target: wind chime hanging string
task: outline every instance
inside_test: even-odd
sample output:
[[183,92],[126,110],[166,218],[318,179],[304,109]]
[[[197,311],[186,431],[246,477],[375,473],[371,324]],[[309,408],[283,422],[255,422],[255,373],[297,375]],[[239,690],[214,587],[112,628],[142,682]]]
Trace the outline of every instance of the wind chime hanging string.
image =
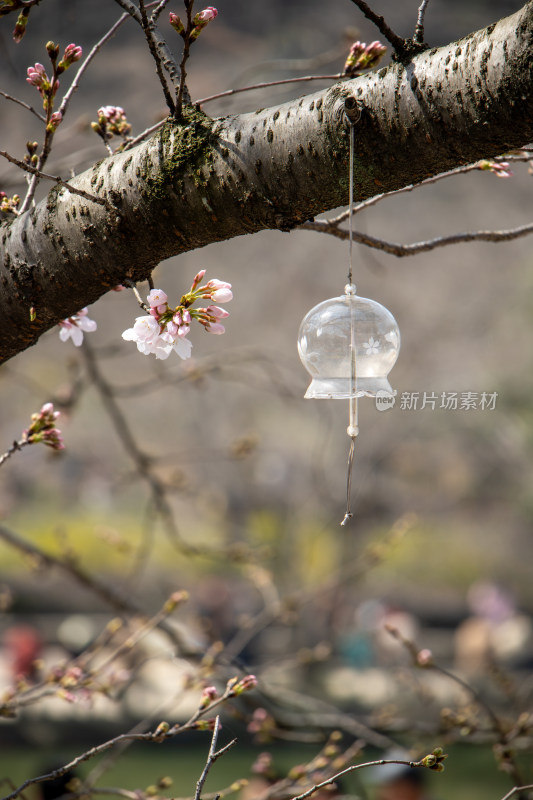
[[345,525],[353,516],[351,509],[351,487],[356,438],[358,434],[358,398],[364,396],[374,397],[379,409],[391,407],[394,401],[394,394],[387,377],[398,356],[400,341],[398,325],[390,312],[379,303],[356,295],[356,287],[353,283],[353,213],[355,126],[351,111],[358,110],[354,97],[348,97],[345,102],[346,118],[349,124],[349,256],[348,279],[343,296],[331,298],[317,305],[308,312],[301,323],[298,339],[298,349],[302,363],[313,379],[305,394],[306,398],[349,399],[349,421],[347,432],[351,440],[348,459],[346,487],[346,511],[341,525]]
[[[356,394],[356,352],[355,329],[355,311],[353,302],[350,302],[350,362],[351,396],[349,402],[349,423],[347,432],[351,439],[348,458],[347,471],[346,502],[346,511],[340,526],[345,526],[352,517],[351,506],[351,489],[354,457],[355,453],[355,440],[358,434],[358,398]],[[353,283],[353,197],[354,167],[353,163],[354,155],[354,138],[355,134],[354,125],[346,113],[345,117],[349,124],[349,252],[348,279],[345,291],[347,295],[355,295],[357,289]]]

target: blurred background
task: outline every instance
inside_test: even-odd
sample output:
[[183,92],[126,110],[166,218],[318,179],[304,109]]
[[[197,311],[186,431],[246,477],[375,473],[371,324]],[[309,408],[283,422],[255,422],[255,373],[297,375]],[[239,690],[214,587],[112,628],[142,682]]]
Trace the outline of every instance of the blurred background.
[[[89,310],[99,327],[88,342],[141,451],[153,458],[152,471],[167,489],[180,540],[169,536],[96,388],[87,377],[87,358],[55,331],[0,369],[0,449],[7,449],[43,402],[53,399],[61,410],[65,452],[35,447],[15,456],[0,475],[0,519],[11,529],[60,557],[73,550],[84,567],[154,613],[173,589],[188,589],[192,601],[178,617],[188,638],[202,649],[222,640],[231,657],[257,671],[276,692],[304,692],[375,724],[380,714],[411,720],[398,735],[404,744],[430,748],[439,742],[424,738],[422,722],[436,721],[440,709],[461,701],[457,687],[443,679],[421,687],[437,698],[430,709],[410,671],[408,655],[383,628],[388,623],[486,691],[498,708],[509,711],[511,701],[494,679],[497,667],[521,687],[521,709],[529,708],[533,657],[531,564],[533,511],[532,240],[455,246],[403,259],[356,247],[355,277],[359,293],[387,305],[399,322],[403,349],[389,380],[398,393],[394,409],[380,413],[370,398],[361,402],[353,486],[354,520],[344,529],[347,403],[303,400],[308,381],[295,349],[300,320],[314,304],[343,292],[348,245],[316,232],[267,232],[216,244],[162,263],[154,274],[155,285],[177,302],[198,270],[233,284],[234,297],[224,338],[193,331],[193,360],[156,362],[119,338],[139,312],[131,292],[111,293]],[[341,72],[351,41],[380,38],[351,2],[218,0],[219,17],[203,32],[191,55],[189,88],[194,99],[233,87],[290,76]],[[85,648],[113,615],[102,601],[64,575],[49,571],[0,542],[0,692],[37,657],[48,664]],[[383,202],[356,217],[355,229],[406,244],[457,231],[506,228],[530,222],[532,179],[520,163],[505,181],[486,171],[467,174]],[[90,125],[100,105],[123,105],[135,135],[165,115],[164,101],[141,32],[129,20],[94,61],[57,135],[48,171],[68,176],[106,155]],[[165,706],[168,675],[153,668],[140,686],[92,710],[53,699],[0,725],[0,776],[18,782],[75,746],[92,744]],[[31,13],[27,36],[18,47],[11,42],[12,16],[0,22],[2,89],[38,107],[37,91],[25,82],[26,66],[45,59],[45,41],[80,44],[86,52],[121,14],[112,0],[49,0]],[[206,752],[206,738],[191,738],[185,768],[177,746],[128,754],[105,779],[133,789],[177,768],[174,793],[190,795]],[[426,41],[442,45],[519,9],[520,1],[431,0],[426,19]],[[435,789],[440,797],[499,797],[510,786],[491,760],[490,750],[466,750],[459,747]],[[207,112],[217,117],[271,105],[330,84],[326,81],[245,93],[206,105]],[[41,136],[35,118],[0,97],[1,146],[22,159],[25,141]],[[412,35],[417,4],[381,0],[375,7],[399,34]],[[247,775],[257,752],[221,762],[213,788]],[[444,410],[441,395],[475,392],[478,408]],[[0,190],[22,193],[19,172],[0,163]],[[288,767],[308,756],[299,742],[276,756]],[[155,636],[145,649],[157,666],[161,641]],[[182,695],[175,718],[184,718],[195,702]],[[400,398],[419,392],[418,409],[404,408]],[[496,395],[494,409],[480,408],[481,393]],[[245,730],[245,709],[229,725]],[[163,14],[162,28],[177,48],[177,41]],[[437,395],[435,406],[422,407],[424,393]],[[186,662],[171,667],[186,676]]]

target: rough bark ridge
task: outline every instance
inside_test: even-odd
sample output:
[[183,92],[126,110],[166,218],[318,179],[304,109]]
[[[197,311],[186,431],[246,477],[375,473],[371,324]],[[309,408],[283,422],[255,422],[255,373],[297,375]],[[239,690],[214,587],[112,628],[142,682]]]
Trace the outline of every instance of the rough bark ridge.
[[[56,186],[34,210],[0,226],[0,362],[35,343],[42,333],[127,278],[144,279],[161,259],[223,239],[270,228],[288,230],[317,214],[347,202],[348,129],[344,117],[344,99],[353,95],[363,111],[356,126],[355,193],[358,201],[478,159],[492,156],[533,141],[533,4],[531,0],[518,13],[446,47],[425,51],[406,65],[398,64],[272,108],[216,120],[189,108],[184,125],[169,123],[157,134],[131,151],[104,159],[70,182],[76,187],[108,199],[106,208]],[[30,307],[35,307],[36,319],[30,322]]]

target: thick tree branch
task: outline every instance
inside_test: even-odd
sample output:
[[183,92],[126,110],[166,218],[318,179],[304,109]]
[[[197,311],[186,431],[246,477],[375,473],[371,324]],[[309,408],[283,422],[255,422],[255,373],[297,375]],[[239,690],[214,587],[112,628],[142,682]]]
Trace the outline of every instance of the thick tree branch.
[[[0,225],[0,359],[5,360],[37,341],[42,333],[128,278],[135,281],[145,279],[162,259],[224,239],[269,228],[291,230],[316,215],[347,203],[348,131],[343,117],[346,97],[355,98],[363,111],[355,129],[355,202],[417,183],[443,172],[520,147],[533,140],[533,2],[529,1],[518,13],[452,44],[418,54],[407,66],[399,63],[284,104],[256,112],[214,120],[187,106],[181,124],[169,121],[154,136],[131,150],[111,156],[69,182],[77,189],[103,197],[121,212],[89,202],[60,187],[53,189],[45,200],[29,212]],[[37,310],[37,319],[29,323],[29,307]]]

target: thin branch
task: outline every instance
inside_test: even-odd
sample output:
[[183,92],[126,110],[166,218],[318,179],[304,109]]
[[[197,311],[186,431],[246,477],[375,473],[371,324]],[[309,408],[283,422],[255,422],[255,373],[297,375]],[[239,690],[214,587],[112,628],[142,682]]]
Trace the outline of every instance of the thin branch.
[[[27,780],[11,793],[1,800],[15,800],[27,787],[41,783],[61,777],[79,765],[125,741],[144,741],[159,742],[168,736],[159,734],[156,730],[152,732],[131,734],[121,734],[97,746],[91,748],[82,754],[73,759],[68,763],[48,773]],[[173,733],[177,733],[177,728]]]
[[[179,77],[178,66],[166,42],[156,29],[153,29],[152,34],[161,58],[161,63],[169,75],[177,92],[179,84]],[[131,0],[114,0],[143,28],[143,23],[139,10]],[[150,7],[155,4],[151,3],[146,5],[146,8]]]
[[146,129],[140,134],[125,145],[123,149],[123,152],[132,148],[163,126],[167,120],[165,119],[161,120],[155,124]]
[[19,441],[14,441],[11,447],[5,452],[0,456],[0,466],[6,462],[15,452],[22,450],[22,448],[32,443],[26,439],[23,439]]
[[126,12],[120,17],[108,31],[93,47],[77,71],[74,80],[62,100],[59,110],[64,116],[73,94],[77,91],[81,78],[93,59],[98,53],[104,44],[115,34],[118,29],[131,15]]
[[333,776],[321,782],[316,784],[306,791],[298,795],[292,797],[291,800],[303,800],[322,788],[329,786],[337,780],[345,775],[358,770],[370,767],[375,767],[390,764],[397,764],[413,768],[425,768],[425,766],[421,761],[416,762],[403,760],[398,760],[382,759],[379,760],[353,765],[337,773]]
[[[88,200],[104,206],[113,212],[117,210],[107,199],[96,196],[76,188],[69,183],[65,181],[59,176],[55,176],[51,175],[31,166],[7,153],[6,151],[0,150],[0,155],[23,170],[39,178],[51,180],[67,189],[72,193],[80,196]],[[23,214],[23,208],[19,213]]]
[[413,40],[416,44],[423,45],[424,41],[424,20],[429,0],[423,0],[418,10],[417,22],[415,28]]
[[175,104],[167,85],[166,79],[163,73],[163,69],[162,60],[157,47],[154,37],[154,22],[153,17],[149,20],[147,16],[144,0],[139,0],[139,6],[143,28],[150,52],[154,60],[156,68],[156,72],[161,85],[167,106],[172,114],[175,112]]
[[362,12],[368,19],[372,21],[383,35],[390,43],[399,56],[403,56],[406,52],[406,41],[395,33],[386,23],[383,16],[376,14],[368,5],[364,0],[351,0]]
[[12,96],[1,90],[0,91],[0,95],[6,99],[11,101],[23,107],[28,110],[36,116],[41,122],[46,122],[45,117],[34,109],[33,107],[21,100]]
[[215,724],[207,760],[202,772],[197,782],[194,800],[200,800],[201,798],[202,790],[210,770],[213,765],[218,758],[227,752],[235,745],[237,739],[234,739],[218,751],[216,749],[219,731],[220,731],[220,716],[216,715]]
[[[503,230],[464,232],[413,243],[405,245],[400,243],[389,242],[358,231],[353,231],[353,240],[368,247],[386,252],[397,257],[403,257],[431,251],[437,248],[455,244],[477,241],[497,242],[510,241],[533,233],[533,222],[511,229]],[[332,235],[342,240],[347,240],[350,233],[324,221],[309,221],[298,227],[302,229],[311,230]]]
[[217,99],[252,90],[266,88],[272,86],[301,82],[306,82],[316,80],[341,80],[348,77],[342,73],[325,75],[316,75],[290,78],[260,83],[240,88],[227,90],[195,101],[195,104],[203,104]]
[[182,57],[179,65],[180,75],[176,106],[176,117],[180,119],[182,112],[183,101],[187,99],[188,93],[186,82],[187,73],[186,68],[187,61],[190,53],[191,35],[193,28],[192,15],[192,11],[194,0],[184,0],[186,12],[186,23],[185,28],[181,35],[183,39],[183,48]]
[[151,16],[151,25],[155,25],[160,15],[170,0],[161,0],[154,10]]
[[518,786],[513,787],[505,796],[500,799],[502,800],[508,800],[516,794],[529,790],[533,790],[533,783],[528,785]]

